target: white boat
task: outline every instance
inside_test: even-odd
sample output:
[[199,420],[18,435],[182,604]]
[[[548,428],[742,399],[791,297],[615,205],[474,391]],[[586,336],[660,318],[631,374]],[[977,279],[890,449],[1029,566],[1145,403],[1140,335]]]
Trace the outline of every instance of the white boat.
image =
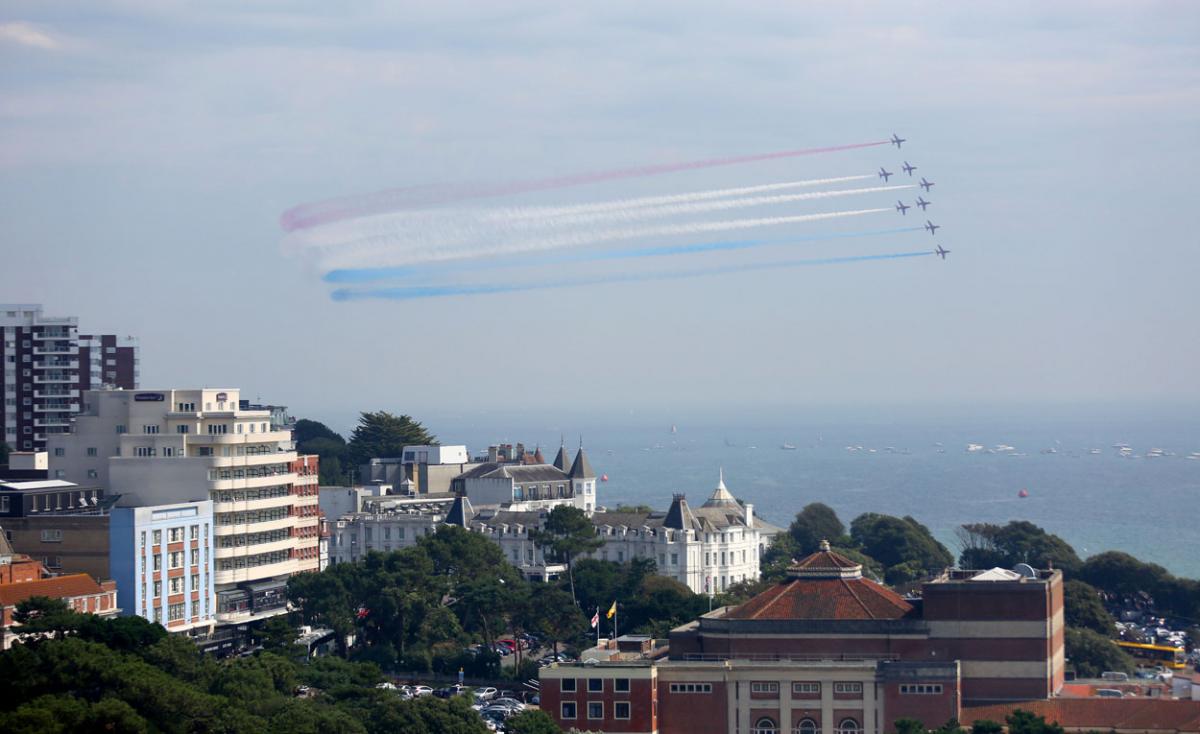
[[783,450],[797,450],[796,446],[789,443],[783,443],[780,448]]
[[979,444],[969,443],[967,446],[966,451],[969,453],[973,453],[980,452],[984,450],[984,446]]

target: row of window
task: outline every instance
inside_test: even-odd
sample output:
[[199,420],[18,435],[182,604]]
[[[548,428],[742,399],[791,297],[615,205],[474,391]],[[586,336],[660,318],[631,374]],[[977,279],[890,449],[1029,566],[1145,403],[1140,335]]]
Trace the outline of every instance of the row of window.
[[[605,718],[605,707],[603,702],[592,701],[586,703],[587,719],[592,720],[601,720]],[[564,720],[574,720],[578,718],[578,706],[576,702],[561,702],[560,718]],[[613,702],[613,719],[629,720],[631,708],[629,702]]]
[[[762,717],[756,721],[751,729],[751,734],[779,734],[780,730],[776,721],[769,717]],[[845,718],[840,722],[839,727],[835,730],[835,734],[862,734],[862,728],[857,720],[850,718]],[[814,720],[806,718],[796,724],[792,730],[793,734],[820,734],[820,729]]]
[[[630,679],[626,678],[613,678],[614,692],[630,692]],[[565,692],[574,692],[578,690],[577,685],[577,679],[571,678],[563,678],[560,682],[560,691]],[[603,679],[599,678],[588,678],[586,683],[588,692],[603,692]]]
[[[168,593],[172,595],[184,593],[185,589],[184,581],[184,577],[173,577],[168,580]],[[200,577],[197,573],[190,576],[190,590],[194,592],[200,590]],[[162,596],[163,588],[163,581],[153,581],[153,598],[158,598]],[[144,593],[150,589],[144,587]]]
[[[179,568],[183,566],[184,556],[184,551],[177,551],[169,554],[168,561],[168,569],[174,569]],[[158,554],[151,555],[152,562],[151,571],[162,571],[162,556]],[[190,566],[198,566],[200,562],[200,553],[199,549],[192,548],[190,552]],[[140,558],[140,569],[143,574],[147,571],[146,562],[146,556]],[[204,557],[206,564],[209,558],[209,547],[204,547]]]
[[287,528],[272,531],[217,537],[217,545],[221,548],[231,548],[275,542],[288,539],[292,536]]
[[[167,538],[169,543],[183,542],[185,538],[185,528],[181,526],[167,529]],[[200,533],[200,525],[194,524],[186,528],[187,533],[191,540],[198,540]],[[161,545],[163,538],[163,530],[159,529],[152,532],[152,545]],[[146,546],[147,534],[143,531],[140,535],[140,546],[144,548]],[[208,524],[204,522],[204,537],[207,538],[208,534]]]
[[712,683],[671,683],[669,689],[671,693],[689,693],[708,694],[712,693]]
[[278,551],[274,552],[226,559],[219,559],[217,565],[217,571],[226,571],[238,569],[249,568],[279,563],[286,561],[290,558],[290,551]]
[[943,686],[940,684],[900,684],[900,694],[923,695],[937,695],[943,693]]
[[288,497],[291,493],[288,485],[277,485],[269,487],[239,490],[219,490],[210,492],[210,498],[215,502],[237,502]]
[[209,470],[208,477],[210,481],[234,479],[257,478],[285,475],[291,473],[288,464],[275,464],[241,468],[226,468]]
[[[792,687],[792,692],[798,694],[815,694],[821,692],[821,684],[817,682],[793,682]],[[779,684],[775,682],[751,682],[751,693],[774,694],[779,693]],[[862,693],[862,682],[834,682],[834,693]]]
[[216,520],[217,525],[246,524],[268,522],[286,519],[289,515],[289,507],[279,507],[267,509],[228,513],[217,513]]

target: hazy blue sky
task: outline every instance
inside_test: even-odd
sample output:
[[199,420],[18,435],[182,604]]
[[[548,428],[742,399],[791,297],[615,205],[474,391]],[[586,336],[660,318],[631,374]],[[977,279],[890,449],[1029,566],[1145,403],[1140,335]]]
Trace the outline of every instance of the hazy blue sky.
[[[82,328],[139,335],[144,385],[229,385],[340,423],[356,409],[382,407],[423,415],[587,412],[658,414],[764,406],[1077,402],[1194,403],[1199,399],[1200,213],[1200,4],[1178,3],[541,3],[337,3],[125,1],[109,3],[4,1],[0,12],[0,301],[43,302],[51,314],[80,314]],[[945,264],[933,258],[410,302],[333,303],[311,264],[283,255],[278,215],[301,202],[424,182],[542,177],[613,167],[876,140],[896,131],[910,140],[903,151],[785,162],[573,190],[567,200],[637,195],[858,172],[909,158],[934,177],[939,237],[954,252]],[[842,243],[804,252],[819,255],[913,249],[931,242],[912,235],[894,243]]]

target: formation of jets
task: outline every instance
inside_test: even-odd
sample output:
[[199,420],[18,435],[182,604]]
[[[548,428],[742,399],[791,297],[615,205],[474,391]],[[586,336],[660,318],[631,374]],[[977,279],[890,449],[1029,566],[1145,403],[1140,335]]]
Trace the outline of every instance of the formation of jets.
[[[913,205],[908,205],[901,201],[896,201],[895,210],[905,217],[909,208],[919,207],[923,213],[932,202],[924,199],[922,195],[918,195]],[[911,178],[918,167],[911,164],[905,159],[901,168],[907,176]],[[921,176],[918,186],[928,194],[935,183]],[[932,236],[936,236],[936,232],[941,226],[927,219],[924,227]],[[906,140],[893,133],[889,142],[899,150]],[[881,166],[877,175],[886,183],[893,174]],[[950,252],[939,244],[933,253],[944,260]]]

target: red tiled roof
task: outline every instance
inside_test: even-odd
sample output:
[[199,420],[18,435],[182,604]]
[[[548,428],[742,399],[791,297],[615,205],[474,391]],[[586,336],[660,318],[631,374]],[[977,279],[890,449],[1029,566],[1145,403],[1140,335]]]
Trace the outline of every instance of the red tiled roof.
[[834,551],[826,551],[822,550],[812,554],[803,559],[792,564],[789,568],[799,570],[836,569],[852,569],[862,565]]
[[1062,698],[997,705],[963,708],[961,718],[964,724],[970,725],[979,720],[989,720],[1002,723],[1014,710],[1021,709],[1043,717],[1049,723],[1057,722],[1066,729],[1096,730],[1186,732],[1200,732],[1200,701],[1190,701],[1143,698],[1098,698]]
[[0,585],[0,606],[13,606],[33,596],[44,596],[54,598],[65,598],[104,593],[104,589],[88,574],[82,573],[26,582]]
[[860,578],[796,578],[783,581],[728,612],[725,617],[735,619],[754,619],[849,620],[896,619],[904,617],[914,609],[896,593],[872,581]]

